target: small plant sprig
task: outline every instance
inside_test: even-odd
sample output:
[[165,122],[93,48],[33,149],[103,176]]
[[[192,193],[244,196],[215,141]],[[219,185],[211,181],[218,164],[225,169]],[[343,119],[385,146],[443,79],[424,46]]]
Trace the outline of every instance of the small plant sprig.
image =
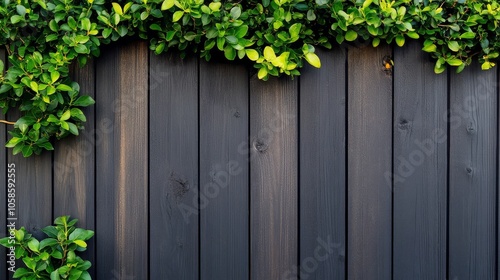
[[271,76],[287,75],[297,76],[305,61],[315,67],[321,67],[320,59],[315,53],[316,46],[331,48],[333,43],[344,44],[370,43],[375,47],[384,42],[402,47],[408,39],[421,39],[423,46],[422,50],[429,53],[435,60],[435,73],[443,73],[448,66],[455,67],[459,73],[476,58],[484,70],[494,67],[500,52],[500,0],[471,1],[455,0],[250,0],[118,0],[114,1],[94,0],[0,0],[0,46],[6,46],[10,65],[4,75],[4,65],[0,61],[0,106],[4,114],[13,107],[21,113],[18,120],[0,120],[2,124],[12,125],[11,138],[6,146],[13,149],[13,154],[21,153],[26,157],[53,149],[52,142],[71,135],[78,135],[86,119],[82,109],[95,103],[91,97],[80,94],[79,86],[69,78],[69,66],[76,61],[85,66],[89,58],[100,56],[100,46],[131,36],[149,40],[150,49],[158,55],[174,48],[183,57],[195,53],[208,60],[216,52],[221,52],[227,60],[245,59],[253,64],[258,78],[266,80]]
[[78,252],[86,251],[87,245],[86,241],[93,237],[94,231],[74,227],[78,220],[73,218],[71,221],[69,216],[62,216],[55,219],[54,226],[47,226],[42,230],[48,237],[40,241],[27,232],[24,226],[18,230],[12,230],[10,236],[0,239],[0,245],[14,251],[16,259],[21,259],[26,267],[20,267],[16,269],[13,277],[28,280],[42,279],[51,280],[67,279],[74,280],[91,280],[90,274],[86,271],[92,266],[90,262],[84,260],[75,254]]

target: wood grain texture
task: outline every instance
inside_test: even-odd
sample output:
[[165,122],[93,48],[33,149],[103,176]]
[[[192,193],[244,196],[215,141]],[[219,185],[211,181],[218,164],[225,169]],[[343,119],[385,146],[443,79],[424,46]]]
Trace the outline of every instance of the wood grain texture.
[[148,279],[148,112],[148,50],[145,41],[119,45],[111,52],[105,53],[97,63],[96,112],[97,128],[103,131],[98,135],[103,139],[96,147],[96,229],[98,233],[96,237],[97,259],[96,270],[98,279]]
[[345,279],[345,235],[346,165],[346,52],[342,49],[336,49],[332,52],[319,51],[317,55],[321,56],[322,66],[320,70],[309,67],[305,68],[300,78],[300,187],[300,256],[301,272],[303,279],[319,280],[324,279]]
[[420,51],[421,45],[417,42],[412,42],[407,47],[395,49],[394,96],[394,210],[394,257],[394,279],[446,279],[447,173],[447,74],[437,75],[433,73],[434,63],[426,59],[426,54]]
[[151,279],[173,279],[184,280],[199,279],[199,244],[198,187],[198,63],[195,59],[182,60],[177,57],[151,56],[150,73],[151,96],[150,101],[150,172],[151,180],[150,209],[150,233]]
[[386,55],[391,55],[391,48],[382,46],[375,49],[370,47],[362,48],[350,48],[348,52],[348,185],[348,275],[349,279],[390,279],[392,250],[391,240],[392,208],[392,195],[391,184],[386,181],[384,174],[391,171],[392,163],[391,145],[392,141],[392,83],[391,76],[383,72],[383,60]]
[[[0,236],[3,237],[8,236],[7,221],[7,195],[8,183],[7,179],[8,169],[8,164],[7,153],[12,151],[8,151],[4,146],[7,140],[7,134],[8,126],[4,124],[0,124],[0,183],[0,197]],[[0,274],[1,278],[7,279],[7,261],[6,257],[7,251],[3,246],[0,246]],[[6,56],[6,52],[4,48],[0,46],[0,60],[7,64]],[[0,108],[0,119],[5,120],[5,116]],[[4,190],[3,186],[6,186]]]
[[249,278],[249,166],[247,158],[249,117],[249,101],[248,74],[245,67],[213,62],[209,64],[205,62],[201,64],[200,76],[200,195],[205,198],[200,201],[200,225],[201,269],[201,279],[239,279],[244,280]]
[[298,114],[298,89],[297,80],[292,81],[288,78],[280,79],[271,79],[265,82],[259,80],[253,75],[250,86],[251,92],[250,98],[251,134],[251,207],[251,279],[257,280],[264,279],[280,279],[289,275],[298,264]]
[[451,74],[450,87],[450,136],[449,233],[449,279],[491,279],[495,278],[496,248],[496,199],[497,169],[496,165],[498,133],[497,128],[497,77],[495,71],[481,71],[479,65],[474,64],[459,74]]
[[[55,147],[53,167],[54,183],[54,216],[68,215],[79,220],[77,226],[82,228],[95,230],[95,152],[96,140],[101,139],[100,131],[95,129],[95,114],[94,105],[83,109],[87,119],[85,125],[85,129],[81,131],[79,137],[72,137],[56,143]],[[76,64],[71,67],[71,78],[80,84],[80,93],[83,95],[89,95],[95,98],[95,72],[94,61],[92,60],[82,69]],[[88,243],[87,251],[82,253],[81,257],[95,264],[95,237],[86,243]],[[94,266],[88,271],[94,279],[95,277]]]

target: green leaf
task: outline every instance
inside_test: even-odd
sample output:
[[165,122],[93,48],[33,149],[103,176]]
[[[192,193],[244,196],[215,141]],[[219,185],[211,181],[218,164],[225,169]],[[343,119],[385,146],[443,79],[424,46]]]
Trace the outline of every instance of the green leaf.
[[448,44],[449,49],[455,52],[458,52],[460,47],[459,43],[456,41],[449,41]]
[[420,37],[418,33],[413,31],[411,31],[407,33],[407,36],[410,38],[415,39],[419,39],[419,37]]
[[431,45],[424,46],[422,49],[423,51],[428,52],[436,52],[437,50],[437,48],[435,44],[429,44]]
[[39,252],[39,249],[40,245],[38,240],[34,238],[32,238],[28,243],[28,248],[34,252]]
[[241,15],[241,8],[238,6],[236,6],[232,8],[230,12],[230,16],[234,19],[238,19]]
[[162,4],[161,9],[162,11],[167,10],[173,7],[175,3],[175,0],[164,0]]
[[259,69],[258,74],[258,78],[262,80],[263,79],[267,77],[268,73],[267,68],[265,67],[263,67]]
[[22,153],[25,158],[29,157],[33,154],[33,150],[31,146],[24,146],[22,149]]
[[27,11],[25,7],[22,5],[17,5],[16,8],[17,13],[21,16],[24,17]]
[[64,121],[68,120],[71,116],[71,112],[70,110],[66,110],[62,115],[60,119],[60,121]]
[[50,275],[50,280],[60,280],[59,272],[58,270],[54,270]]
[[81,26],[83,30],[90,31],[91,27],[91,24],[90,19],[86,18],[83,18],[81,22]]
[[437,74],[440,74],[444,72],[446,69],[447,68],[443,65],[439,65],[437,62],[434,68],[434,72]]
[[40,242],[40,247],[39,245],[40,250],[42,250],[47,247],[49,246],[53,246],[58,244],[58,241],[54,238],[46,238]]
[[448,59],[447,62],[449,65],[454,66],[459,66],[463,64],[463,61],[459,59],[455,58],[450,58],[452,59]]
[[294,23],[289,29],[290,37],[293,38],[299,37],[301,28],[302,28],[302,24],[298,23]]
[[91,98],[93,97],[87,96],[80,96],[73,104],[74,106],[85,107],[95,104],[95,101]]
[[460,35],[460,38],[463,39],[471,39],[475,38],[476,34],[477,33],[472,32],[468,31],[470,32],[466,32]]
[[348,30],[345,35],[345,40],[348,41],[355,41],[357,39],[358,35],[355,31],[351,30]]
[[219,2],[213,2],[209,4],[209,8],[214,12],[218,12],[219,11],[222,4]]
[[69,92],[69,91],[73,91],[72,87],[69,86],[65,84],[59,84],[56,88],[57,90]]
[[399,35],[397,36],[396,36],[395,40],[397,45],[400,47],[404,46],[405,40],[404,36],[403,35]]
[[14,278],[21,278],[31,274],[33,273],[25,268],[21,267],[21,268],[16,269],[15,273],[13,275]]
[[256,50],[252,49],[245,49],[245,52],[248,58],[252,61],[257,61],[259,58],[260,57],[259,54]]
[[87,243],[85,241],[81,240],[74,240],[73,242],[77,245],[83,248],[87,248]]
[[273,48],[269,46],[266,46],[264,49],[264,58],[268,61],[274,61],[272,60],[276,59],[276,55]]
[[482,70],[488,70],[495,66],[495,63],[489,62],[490,61],[485,61],[481,66]]
[[18,15],[14,15],[9,19],[11,19],[11,23],[14,24],[20,23],[19,22],[24,20],[24,17]]
[[23,141],[23,139],[22,138],[15,137],[11,138],[6,144],[5,147],[9,148],[13,148],[14,147],[19,143]]
[[184,15],[184,11],[176,11],[173,15],[172,21],[175,22],[179,21],[183,16]]
[[108,38],[111,35],[113,30],[110,28],[105,28],[104,30],[103,28],[102,35],[104,38]]
[[319,57],[314,53],[310,53],[312,52],[305,54],[305,58],[308,63],[313,66],[317,68],[319,68],[321,67],[321,63]]
[[123,11],[120,5],[121,4],[119,4],[115,2],[112,3],[113,10],[114,10],[116,14],[121,15],[123,15]]
[[80,280],[92,280],[90,275],[87,271],[83,271],[80,277]]
[[60,78],[60,73],[57,71],[53,71],[49,74],[51,74],[51,82],[54,83]]
[[234,60],[236,57],[236,52],[234,48],[232,46],[228,45],[224,48],[224,53],[225,57],[229,60]]

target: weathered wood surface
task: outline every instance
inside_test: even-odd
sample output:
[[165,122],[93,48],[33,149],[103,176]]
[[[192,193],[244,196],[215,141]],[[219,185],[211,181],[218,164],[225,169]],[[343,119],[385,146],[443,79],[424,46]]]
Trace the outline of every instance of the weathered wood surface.
[[248,100],[248,74],[244,66],[235,67],[225,63],[202,63],[200,71],[200,141],[200,240],[200,259],[201,279],[248,279],[249,275],[249,173],[248,154],[246,150],[248,146],[249,107]]
[[150,67],[150,107],[149,111],[150,127],[150,231],[151,279],[158,279],[166,278],[184,280],[199,279],[199,212],[198,201],[199,185],[198,88],[198,63],[196,59],[182,60],[175,56],[166,56],[156,57],[152,56]]
[[97,64],[96,92],[96,109],[97,127],[102,126],[102,142],[96,146],[96,251],[99,259],[96,265],[96,279],[147,279],[149,274],[148,233],[148,107],[148,55],[147,44],[142,42],[119,45],[115,51],[106,53]]
[[288,276],[298,264],[298,127],[298,82],[287,79],[271,79],[266,82],[259,81],[255,75],[250,80],[250,135],[251,143],[250,152],[251,202],[250,209],[251,269],[250,274],[252,280],[269,279],[280,279]]
[[498,170],[497,166],[498,128],[497,118],[498,114],[498,86],[497,73],[493,71],[483,72],[478,64],[474,64],[459,75],[451,73],[450,88],[450,134],[449,193],[449,279],[494,279],[496,271],[497,218]]
[[[64,215],[68,215],[79,220],[77,224],[78,227],[95,230],[95,148],[102,139],[102,132],[95,128],[95,114],[94,105],[83,109],[88,121],[85,124],[85,129],[80,133],[79,137],[71,137],[65,141],[58,142],[55,146],[53,165],[54,187],[54,217],[58,217]],[[94,60],[91,60],[83,69],[76,64],[72,66],[71,71],[73,79],[79,83],[81,94],[91,95],[95,99],[95,69]],[[83,258],[95,263],[95,237],[88,242],[87,251],[82,254]],[[94,275],[94,266],[89,271],[90,275]]]
[[385,178],[385,173],[392,170],[392,76],[383,71],[383,58],[391,55],[391,48],[383,46],[376,49],[367,47],[363,48],[348,48],[348,142],[347,146],[348,160],[347,166],[348,170],[347,220],[348,234],[347,257],[348,269],[347,274],[349,279],[390,279],[392,268],[391,260],[392,254],[392,241],[391,237],[392,225],[392,186]]
[[[322,70],[308,67],[300,78],[300,185],[300,260],[302,276],[312,280],[329,279],[345,279],[346,222],[345,218],[346,196],[346,79],[345,72],[346,53],[339,50],[334,52],[319,52],[322,59]],[[333,243],[327,246],[323,245]]]
[[412,43],[408,47],[395,49],[394,60],[395,64],[394,79],[394,100],[394,167],[392,172],[394,195],[394,226],[393,253],[394,279],[446,279],[446,272],[447,182],[447,108],[448,99],[446,74],[438,75],[433,73],[434,63],[426,59],[426,54],[420,51],[420,43]]
[[[102,56],[82,69],[73,69],[73,78],[80,82],[82,92],[96,97],[96,105],[85,109],[89,120],[80,137],[72,137],[58,143],[55,151],[28,159],[13,155],[11,150],[0,149],[0,182],[6,187],[7,163],[16,164],[17,225],[26,227],[40,237],[40,229],[51,223],[54,217],[69,214],[80,220],[80,226],[97,230],[85,256],[93,262],[92,279],[174,279],[178,280],[265,279],[496,279],[499,265],[498,160],[498,72],[482,72],[476,64],[459,74],[434,75],[433,65],[418,43],[393,50],[389,47],[337,48],[330,52],[318,50],[324,66],[320,69],[305,68],[302,76],[294,78],[272,78],[267,82],[257,81],[254,68],[217,61],[207,63],[191,57],[182,61],[175,53],[156,57],[143,42],[132,42],[105,49]],[[0,223],[6,224],[7,192],[5,187],[0,193]],[[383,58],[393,55],[395,64],[392,74],[384,71]],[[5,249],[0,256],[0,279],[7,278]],[[1,125],[0,138],[5,143],[9,126]],[[18,115],[13,109],[5,118],[16,121]]]

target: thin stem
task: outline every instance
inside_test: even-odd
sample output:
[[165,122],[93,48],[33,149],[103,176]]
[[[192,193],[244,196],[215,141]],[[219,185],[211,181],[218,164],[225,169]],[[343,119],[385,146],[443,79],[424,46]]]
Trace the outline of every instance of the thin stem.
[[2,123],[10,125],[14,125],[15,123],[16,122],[12,122],[4,120],[0,120],[0,123]]

